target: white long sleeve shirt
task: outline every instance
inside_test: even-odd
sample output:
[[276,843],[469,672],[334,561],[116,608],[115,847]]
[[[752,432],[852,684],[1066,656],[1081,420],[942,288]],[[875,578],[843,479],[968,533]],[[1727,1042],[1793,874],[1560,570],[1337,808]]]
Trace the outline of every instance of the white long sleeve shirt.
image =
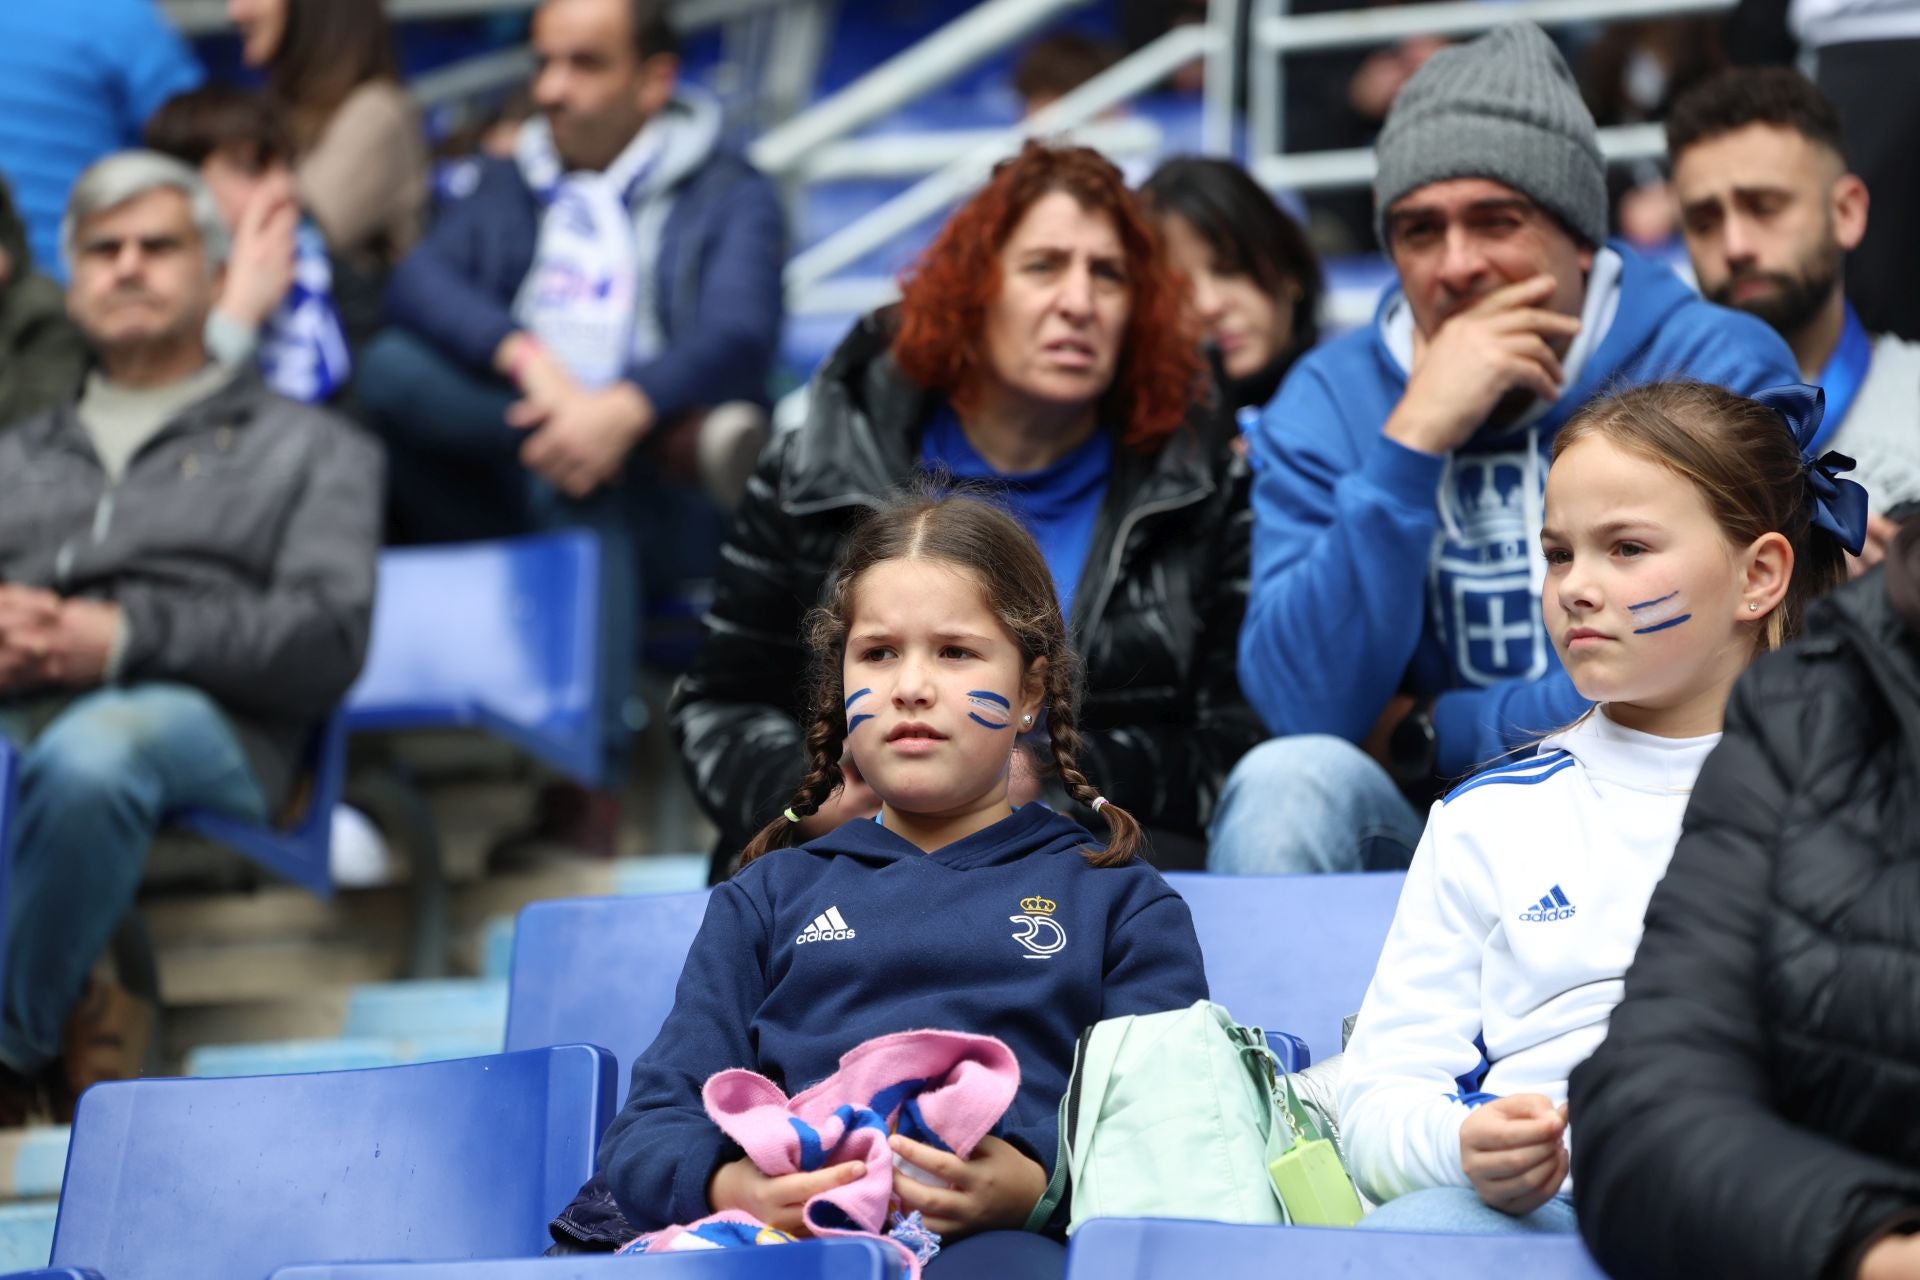
[[1433,807],[1350,1044],[1340,1112],[1345,1154],[1362,1191],[1377,1202],[1436,1185],[1471,1185],[1461,1166],[1458,1131],[1472,1107],[1493,1097],[1534,1092],[1564,1102],[1569,1074],[1601,1043],[1642,932],[1645,907],[1670,858],[1694,780],[1719,735],[1675,740],[1627,730],[1597,712],[1571,730],[1547,739],[1536,756],[1479,773]]

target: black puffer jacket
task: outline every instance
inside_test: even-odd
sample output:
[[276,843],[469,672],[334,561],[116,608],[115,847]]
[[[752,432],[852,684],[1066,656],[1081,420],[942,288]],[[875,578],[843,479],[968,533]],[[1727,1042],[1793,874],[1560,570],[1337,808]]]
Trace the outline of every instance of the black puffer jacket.
[[[1202,866],[1204,827],[1228,770],[1266,735],[1237,688],[1236,648],[1247,592],[1250,527],[1246,465],[1185,428],[1151,456],[1119,448],[1071,619],[1073,643],[1086,665],[1088,694],[1082,713],[1085,774],[1150,829],[1154,861],[1164,868]],[[919,436],[937,401],[903,375],[888,353],[890,326],[883,312],[861,322],[814,379],[807,421],[777,438],[763,455],[730,531],[703,648],[672,702],[673,727],[697,797],[721,830],[715,873],[724,872],[750,836],[786,805],[806,768],[798,717],[806,664],[799,631],[804,612],[819,601],[843,534],[856,518],[918,472]]]
[[1605,1043],[1571,1080],[1574,1181],[1582,1231],[1598,1260],[1615,1276],[1852,1277],[1862,1248],[1896,1223],[1920,1218],[1920,637],[1889,598],[1893,578],[1876,573],[1815,606],[1806,638],[1757,664],[1736,685],[1722,742],[1701,771],[1669,871],[1650,902],[1643,939]]

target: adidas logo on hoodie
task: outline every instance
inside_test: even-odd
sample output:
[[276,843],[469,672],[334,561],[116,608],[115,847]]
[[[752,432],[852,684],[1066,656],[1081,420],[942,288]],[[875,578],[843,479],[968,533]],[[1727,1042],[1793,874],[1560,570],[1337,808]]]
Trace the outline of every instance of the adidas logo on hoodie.
[[819,915],[796,937],[796,945],[819,942],[850,940],[856,937],[855,931],[839,913],[837,906],[832,906]]
[[1521,922],[1538,923],[1550,923],[1572,918],[1577,910],[1557,883],[1539,902],[1520,914],[1518,918]]

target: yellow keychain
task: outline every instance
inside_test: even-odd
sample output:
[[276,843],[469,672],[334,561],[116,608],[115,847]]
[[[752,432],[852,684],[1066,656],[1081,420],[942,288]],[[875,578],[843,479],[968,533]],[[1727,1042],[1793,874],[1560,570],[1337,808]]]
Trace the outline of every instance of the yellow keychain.
[[1312,1116],[1303,1109],[1284,1071],[1276,1071],[1275,1086],[1280,1113],[1293,1135],[1293,1145],[1269,1164],[1269,1175],[1292,1224],[1304,1226],[1345,1227],[1358,1223],[1364,1213],[1332,1140],[1320,1134]]

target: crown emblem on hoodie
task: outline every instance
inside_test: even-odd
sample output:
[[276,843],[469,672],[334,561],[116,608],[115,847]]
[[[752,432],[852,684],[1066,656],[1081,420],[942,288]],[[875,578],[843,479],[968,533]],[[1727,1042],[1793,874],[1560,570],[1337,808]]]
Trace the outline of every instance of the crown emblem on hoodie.
[[1050,915],[1057,909],[1057,903],[1043,896],[1034,896],[1021,899],[1020,905],[1024,913],[1031,915]]

